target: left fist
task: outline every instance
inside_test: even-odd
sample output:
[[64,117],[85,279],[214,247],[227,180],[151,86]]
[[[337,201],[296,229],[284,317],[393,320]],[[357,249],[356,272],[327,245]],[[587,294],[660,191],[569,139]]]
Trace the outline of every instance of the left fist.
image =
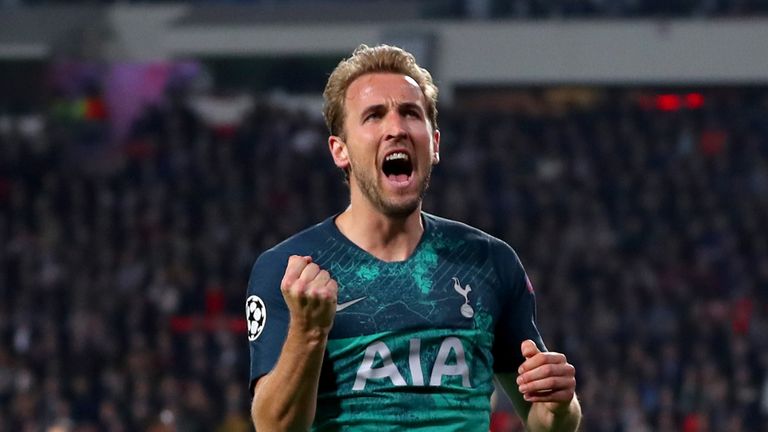
[[527,402],[544,402],[555,403],[550,409],[554,409],[558,406],[566,405],[574,398],[576,385],[574,366],[568,363],[565,354],[553,352],[541,352],[533,341],[529,339],[524,341],[521,345],[521,352],[525,359],[518,371],[517,383],[519,391]]

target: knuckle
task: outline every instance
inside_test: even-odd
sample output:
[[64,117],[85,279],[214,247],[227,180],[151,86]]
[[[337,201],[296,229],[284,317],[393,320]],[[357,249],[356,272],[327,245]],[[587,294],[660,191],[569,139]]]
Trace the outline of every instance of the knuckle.
[[286,289],[292,285],[296,278],[291,275],[287,274],[285,274],[281,282],[281,289]]
[[296,267],[300,269],[305,263],[305,262],[302,257],[295,255],[291,255],[288,260],[287,267],[291,268],[292,267]]
[[301,272],[298,278],[300,280],[307,282],[310,280],[314,279],[314,272],[311,266],[312,265],[307,265]]
[[322,287],[322,291],[324,296],[329,299],[334,298],[335,300],[336,294],[336,293],[326,285],[323,285]]
[[324,298],[327,302],[336,304],[336,297],[335,293],[330,290],[325,290],[323,294],[324,294]]
[[293,294],[298,295],[306,292],[308,286],[307,282],[301,279],[297,279],[291,284],[290,289],[290,290]]
[[306,285],[307,289],[308,290],[312,289],[313,290],[317,289],[318,285],[317,280],[315,279],[302,279],[303,283]]
[[554,378],[550,377],[542,380],[543,387],[547,389],[550,389],[554,387],[556,383],[556,381]]

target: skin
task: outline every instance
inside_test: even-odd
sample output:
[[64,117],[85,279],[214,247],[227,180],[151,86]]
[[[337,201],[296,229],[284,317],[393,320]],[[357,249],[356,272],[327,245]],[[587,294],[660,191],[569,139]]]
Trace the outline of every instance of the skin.
[[[401,261],[407,259],[415,248],[423,232],[420,214],[423,195],[428,185],[432,167],[439,162],[440,132],[433,129],[426,115],[426,105],[423,94],[415,81],[403,75],[384,73],[362,75],[348,86],[345,102],[346,112],[344,125],[345,137],[333,136],[329,137],[329,148],[337,167],[350,170],[350,205],[335,221],[342,233],[364,250],[385,261]],[[413,167],[412,179],[406,186],[396,186],[387,180],[381,169],[385,156],[393,150],[403,150],[409,153]]]
[[[344,137],[330,135],[328,143],[336,167],[350,170],[350,205],[335,221],[340,231],[354,243],[378,259],[389,262],[406,260],[414,251],[424,231],[420,215],[423,196],[428,186],[432,167],[439,162],[440,134],[427,119],[424,95],[415,81],[404,75],[389,73],[371,73],[357,78],[348,87],[345,99]],[[285,344],[274,369],[257,382],[252,407],[252,415],[257,431],[309,430],[315,414],[317,391],[323,356],[334,317],[338,286],[328,273],[312,262],[311,257],[290,256],[281,289],[290,313],[290,322]],[[517,374],[499,374],[496,378],[513,401],[517,411],[530,431],[575,431],[580,419],[580,408],[575,395],[575,370],[561,353],[541,353],[529,339],[520,348],[525,360]],[[413,171],[408,181],[396,182],[386,177],[382,170],[384,158],[393,151],[404,151],[410,156]]]
[[333,323],[338,287],[327,271],[321,269],[307,256],[290,256],[281,285],[281,291],[290,312],[290,324],[284,345],[275,367],[256,383],[251,409],[253,422],[257,431],[306,431],[311,426],[315,413],[320,372],[328,335]]
[[581,408],[575,393],[576,382],[575,377],[575,368],[568,362],[564,354],[555,352],[541,352],[532,340],[525,340],[520,348],[525,361],[519,366],[517,374],[497,374],[495,378],[512,401],[518,414],[526,424],[526,429],[533,432],[546,431],[558,431],[569,432],[577,430],[581,417]]

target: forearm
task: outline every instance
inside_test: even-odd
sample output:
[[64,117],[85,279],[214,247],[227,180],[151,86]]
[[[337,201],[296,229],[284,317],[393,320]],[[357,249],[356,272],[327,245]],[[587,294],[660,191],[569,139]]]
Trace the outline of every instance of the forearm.
[[325,349],[327,342],[327,332],[317,331],[307,331],[290,326],[279,360],[271,372],[260,379],[256,385],[252,407],[252,418],[257,431],[307,431],[311,425],[315,414],[319,378]]
[[573,432],[577,430],[581,419],[581,407],[575,395],[568,405],[553,409],[545,402],[533,403],[528,414],[527,422],[527,427],[530,432]]

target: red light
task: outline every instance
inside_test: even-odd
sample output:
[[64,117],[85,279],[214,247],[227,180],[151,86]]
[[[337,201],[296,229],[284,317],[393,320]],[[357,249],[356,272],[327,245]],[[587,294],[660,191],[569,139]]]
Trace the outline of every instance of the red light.
[[690,93],[685,96],[685,104],[688,109],[697,109],[701,108],[704,104],[704,96],[699,93]]
[[659,110],[664,111],[678,111],[681,107],[681,101],[679,96],[674,94],[661,94],[656,97],[656,105]]

